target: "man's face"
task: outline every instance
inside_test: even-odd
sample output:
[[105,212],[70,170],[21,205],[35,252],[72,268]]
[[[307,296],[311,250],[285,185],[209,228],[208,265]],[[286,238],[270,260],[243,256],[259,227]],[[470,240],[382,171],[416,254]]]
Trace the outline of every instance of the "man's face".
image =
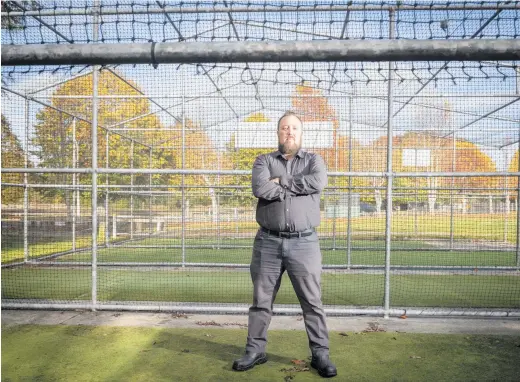
[[278,146],[279,150],[282,154],[291,155],[295,155],[301,147],[302,137],[302,126],[300,120],[295,116],[289,115],[291,116],[284,117],[280,122],[278,128]]

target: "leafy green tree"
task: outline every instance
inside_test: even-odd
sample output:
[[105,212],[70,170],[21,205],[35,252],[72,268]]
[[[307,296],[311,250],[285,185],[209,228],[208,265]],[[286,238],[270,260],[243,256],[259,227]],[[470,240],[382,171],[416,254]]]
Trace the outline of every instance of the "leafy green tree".
[[[1,164],[2,168],[23,168],[25,164],[25,153],[20,142],[18,137],[13,133],[10,125],[6,117],[2,113],[1,118]],[[23,198],[23,188],[17,187],[2,187],[1,195],[2,199],[2,205],[14,203],[19,203]],[[7,173],[2,175],[2,183],[23,183],[24,175],[17,173]]]
[[[91,124],[85,121],[49,107],[44,107],[36,115],[35,133],[32,143],[38,149],[33,153],[38,157],[41,167],[59,168],[70,167],[91,167],[92,160]],[[101,126],[106,127],[116,124],[129,129],[135,128],[156,129],[162,127],[156,114],[150,114],[150,106],[148,100],[141,98],[100,98],[98,106],[98,167],[104,167],[107,161],[106,154],[106,146],[109,145],[108,166],[112,168],[129,168],[132,164],[131,140],[114,133],[110,133],[107,143],[106,132]],[[109,71],[100,71],[98,91],[100,95],[140,95],[136,85],[131,86]],[[89,121],[92,117],[92,100],[81,98],[61,98],[53,97],[51,102],[53,106]],[[92,74],[68,81],[60,86],[54,92],[53,96],[72,95],[92,95]],[[147,168],[149,164],[149,148],[135,142],[133,156],[133,168]],[[66,202],[71,217],[71,192],[49,188],[45,196]],[[124,132],[128,136],[135,136],[137,141],[156,142],[159,138],[159,132],[151,130],[147,132]],[[71,183],[71,174],[47,174],[42,178],[49,183]],[[108,177],[111,184],[130,184],[130,175],[113,174]],[[149,176],[136,174],[134,184],[148,184]],[[76,132],[77,163],[73,163],[73,151],[75,146],[73,140],[73,130],[75,126]],[[90,183],[90,176],[80,176],[80,183]]]

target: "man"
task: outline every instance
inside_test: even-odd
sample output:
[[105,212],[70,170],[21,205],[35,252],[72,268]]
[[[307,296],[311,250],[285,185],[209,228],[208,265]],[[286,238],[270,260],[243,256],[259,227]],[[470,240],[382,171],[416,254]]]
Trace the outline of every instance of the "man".
[[329,359],[329,347],[328,332],[321,300],[321,255],[318,238],[314,228],[320,224],[320,194],[327,182],[326,168],[323,159],[318,155],[301,150],[302,134],[302,122],[293,112],[286,112],[278,122],[278,151],[259,156],[254,162],[252,174],[252,183],[253,193],[258,199],[256,218],[260,228],[255,238],[250,269],[253,286],[253,304],[249,310],[248,334],[245,355],[234,362],[233,369],[237,371],[249,370],[256,365],[268,362],[265,351],[268,327],[271,319],[274,300],[279,289],[282,275],[286,269],[301,306],[312,355],[311,365],[322,377],[332,377],[337,374],[336,368]]

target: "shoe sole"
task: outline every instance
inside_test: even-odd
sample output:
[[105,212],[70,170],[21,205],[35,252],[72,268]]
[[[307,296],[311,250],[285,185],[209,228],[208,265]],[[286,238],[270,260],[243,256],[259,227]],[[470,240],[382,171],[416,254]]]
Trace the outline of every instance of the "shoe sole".
[[240,368],[241,367],[235,367],[237,366],[233,365],[232,369],[236,371],[246,371],[251,369],[257,365],[259,365],[267,362],[268,358],[266,357],[264,357],[257,360],[251,364],[249,366]]
[[333,374],[328,375],[326,374],[321,370],[317,368],[317,366],[312,363],[311,362],[311,367],[312,367],[317,370],[318,374],[322,377],[327,378],[335,377],[337,374],[337,372]]

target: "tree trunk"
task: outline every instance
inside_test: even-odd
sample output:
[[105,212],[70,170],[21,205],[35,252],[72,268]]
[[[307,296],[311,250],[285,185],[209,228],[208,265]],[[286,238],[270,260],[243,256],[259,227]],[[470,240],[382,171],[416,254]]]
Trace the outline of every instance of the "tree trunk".
[[214,188],[210,188],[209,191],[212,204],[212,220],[215,224],[218,220],[219,210],[218,202]]
[[[211,200],[212,205],[212,209],[211,213],[213,222],[216,223],[218,220],[219,209],[218,202],[215,190],[213,187],[209,188],[209,192]],[[204,181],[207,186],[211,186],[210,181],[207,176],[208,175],[202,175]]]
[[437,191],[435,190],[429,190],[428,193],[428,201],[429,211],[430,213],[434,213],[435,209],[436,198],[437,196]]
[[64,190],[65,194],[65,198],[64,196],[66,206],[67,216],[67,221],[72,221],[73,213],[73,207],[72,192],[74,191],[68,190]]
[[382,200],[381,193],[379,189],[376,189],[375,192],[375,196],[376,210],[377,214],[381,214],[382,206]]
[[428,203],[429,211],[430,213],[434,213],[435,209],[435,205],[437,196],[437,191],[436,186],[437,188],[437,183],[435,178],[428,178],[427,180],[427,184],[429,189],[427,199],[428,197]]

